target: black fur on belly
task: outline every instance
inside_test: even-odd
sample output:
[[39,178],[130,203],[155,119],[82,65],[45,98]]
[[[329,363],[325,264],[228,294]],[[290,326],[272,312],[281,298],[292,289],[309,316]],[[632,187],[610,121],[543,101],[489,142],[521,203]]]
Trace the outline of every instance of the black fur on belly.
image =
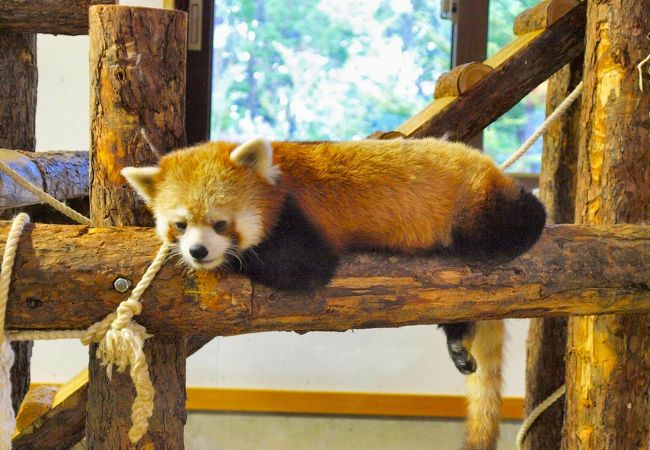
[[250,277],[254,281],[278,290],[291,291],[303,291],[316,289],[324,286],[329,283],[335,272],[339,261],[338,255],[312,223],[310,223],[292,195],[288,195],[277,223],[267,238],[259,244],[248,250],[244,254],[241,272]]
[[509,259],[518,256],[531,248],[538,240],[542,232],[546,218],[544,206],[532,193],[525,191],[522,187],[514,196],[499,192],[492,193],[478,211],[467,210],[459,222],[459,227],[453,233],[452,253],[467,257],[494,258],[503,257]]

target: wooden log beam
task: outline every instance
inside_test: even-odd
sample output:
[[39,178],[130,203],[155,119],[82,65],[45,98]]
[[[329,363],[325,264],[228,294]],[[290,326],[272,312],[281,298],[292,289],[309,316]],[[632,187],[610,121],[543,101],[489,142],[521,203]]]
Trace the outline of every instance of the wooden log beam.
[[[121,167],[154,164],[163,153],[185,146],[185,88],[187,33],[187,14],[181,11],[102,5],[90,7],[89,19],[91,106],[91,185],[90,208],[92,224],[105,226],[124,225],[147,225],[152,223],[151,216],[120,174]],[[145,341],[144,350],[150,377],[155,391],[153,410],[146,433],[134,444],[127,434],[132,425],[131,410],[136,390],[127,374],[114,374],[112,381],[108,378],[105,367],[95,355],[97,344],[90,347],[89,382],[85,427],[87,445],[93,449],[133,448],[150,450],[183,449],[183,429],[186,421],[185,384],[186,341],[184,336],[168,334],[153,336]],[[155,144],[155,150],[146,140]]]
[[[650,129],[649,125],[650,99],[647,71],[639,75],[636,65],[650,54],[649,26],[650,20],[650,1],[596,0],[588,2],[581,128],[575,220],[583,224],[650,223]],[[650,377],[650,315],[620,315],[579,317],[569,319],[567,362],[567,393],[563,449],[646,449],[650,440],[650,396],[648,392]],[[645,86],[645,92],[639,88],[640,75]]]
[[576,7],[544,31],[533,32],[517,38],[510,49],[507,48],[484,63],[496,69],[463,95],[458,97],[446,97],[435,101],[396,129],[409,137],[439,137],[448,132],[450,140],[467,141],[511,108],[533,89],[583,51],[584,43],[585,3]]
[[[0,160],[13,169],[30,182],[61,201],[76,199],[88,196],[88,152],[80,151],[26,152],[0,148]],[[5,174],[0,172],[0,211],[11,208],[17,208],[40,203],[40,200],[19,186]]]
[[[329,286],[314,293],[287,294],[252,285],[247,278],[233,274],[198,274],[185,278],[181,276],[184,269],[172,263],[165,265],[143,299],[144,311],[138,319],[151,333],[217,336],[266,331],[341,331],[353,328],[394,327],[406,325],[514,317],[562,316],[580,314],[650,311],[650,228],[639,226],[583,227],[564,225],[547,228],[540,242],[528,253],[511,262],[464,262],[452,259],[356,254],[345,256],[337,276]],[[136,283],[160,246],[153,230],[141,228],[93,228],[37,224],[28,226],[19,246],[7,316],[7,327],[12,330],[85,328],[115,309],[124,296],[112,289],[114,278],[125,277]],[[0,226],[0,250],[4,244],[9,225],[3,222]]]
[[[563,118],[555,122],[545,134],[542,156],[542,169],[540,177],[540,197],[546,208],[548,222],[553,224],[574,223],[576,171],[578,148],[581,124],[580,119],[580,101],[573,104]],[[567,317],[531,319],[526,347],[527,348],[525,412],[527,417],[541,403],[565,382],[565,352],[567,337]],[[564,416],[564,397],[549,407],[534,423],[527,435],[525,442],[525,450],[551,450],[560,448],[562,440],[562,427]],[[546,98],[546,112],[549,116],[582,79],[583,56],[582,55],[560,70],[549,79]]]
[[3,0],[0,4],[0,27],[3,31],[71,35],[83,35],[88,34],[88,9],[90,5],[103,4],[115,4],[116,0],[33,0],[29,1],[21,0]]

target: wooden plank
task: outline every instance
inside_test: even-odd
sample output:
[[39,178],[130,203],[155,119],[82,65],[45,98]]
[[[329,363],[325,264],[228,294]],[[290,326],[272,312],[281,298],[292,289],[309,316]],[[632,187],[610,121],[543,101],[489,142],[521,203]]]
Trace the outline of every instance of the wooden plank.
[[88,9],[90,5],[103,4],[115,4],[116,0],[3,0],[0,4],[0,29],[4,31],[70,35],[83,35],[88,34]]
[[[462,261],[457,259],[353,254],[345,256],[337,275],[330,285],[314,293],[294,294],[275,292],[263,286],[252,286],[248,278],[230,273],[200,273],[182,278],[183,268],[172,264],[165,265],[143,298],[144,310],[138,319],[152,334],[227,335],[264,331],[339,331],[355,328],[394,327],[406,325],[514,317],[534,317],[616,312],[638,312],[650,310],[650,228],[642,226],[581,227],[560,225],[547,228],[538,244],[528,253],[510,262],[480,261]],[[157,251],[160,242],[151,228],[95,228],[37,224],[27,227],[19,246],[7,314],[7,327],[12,330],[85,328],[113,311],[124,296],[113,289],[113,280],[120,275],[136,282]],[[5,221],[0,226],[0,249],[4,244],[9,225]]]
[[[187,36],[187,14],[181,11],[121,6],[91,6],[89,14],[91,109],[91,192],[90,199],[91,219],[94,225],[146,225],[152,223],[151,216],[142,203],[126,186],[126,182],[120,174],[120,167],[153,164],[160,156],[157,149],[163,153],[185,146],[185,87]],[[131,448],[142,449],[183,449],[183,428],[186,420],[185,401],[185,374],[186,342],[183,336],[169,334],[162,336],[154,335],[144,342],[144,351],[154,392],[152,416],[148,418],[148,429],[142,437],[128,436],[133,421],[131,413],[135,392],[131,377],[125,373],[114,373],[111,381],[107,375],[106,368],[95,355],[98,345],[91,345],[90,352],[88,394],[85,425],[86,441],[89,447],[95,449]],[[147,139],[155,144],[156,150],[148,144]],[[142,136],[143,129],[148,139]]]
[[[636,65],[650,54],[650,40],[647,35],[650,18],[650,1],[599,0],[588,2],[585,59],[583,82],[581,128],[575,218],[576,222],[585,224],[650,223],[650,129],[647,124],[650,113],[650,94],[639,90],[639,74]],[[646,449],[650,440],[650,327],[650,315],[622,315],[592,316],[570,319],[568,329],[566,413],[562,449]]]
[[436,100],[396,129],[410,137],[442,136],[447,133],[449,140],[465,141],[469,139],[510,109],[528,93],[580,53],[584,45],[585,4],[581,4],[548,28],[517,37],[512,43],[497,54],[483,63],[496,69],[463,96]]
[[[88,196],[88,152],[80,151],[26,152],[4,149],[0,148],[0,159],[30,182],[56,198],[62,201],[80,198]],[[0,210],[11,208],[17,208],[40,203],[40,200],[16,184],[13,180],[3,173],[0,173]]]
[[[465,396],[393,393],[334,391],[313,391],[270,389],[223,388],[196,386],[187,386],[187,411],[206,412],[241,412],[287,414],[320,414],[335,415],[452,418],[460,419],[466,417],[467,408]],[[502,401],[501,417],[505,420],[522,420],[524,416],[524,399],[519,397],[504,397]],[[30,391],[43,388],[60,389],[57,385],[42,383],[32,383]],[[87,375],[87,370],[80,373]]]
[[[380,393],[352,392],[269,390],[261,389],[240,389],[188,387],[187,409],[191,411],[234,412],[297,414],[312,414],[415,417],[458,418],[465,418],[467,409],[466,400],[463,396]],[[502,402],[502,419],[507,420],[521,420],[523,416],[523,398],[504,398]]]

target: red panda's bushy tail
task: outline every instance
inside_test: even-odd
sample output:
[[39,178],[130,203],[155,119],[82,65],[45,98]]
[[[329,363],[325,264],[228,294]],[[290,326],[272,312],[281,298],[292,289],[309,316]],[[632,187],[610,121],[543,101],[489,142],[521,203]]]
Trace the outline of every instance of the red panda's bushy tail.
[[513,258],[527,251],[534,245],[541,235],[546,219],[545,209],[541,202],[531,193],[514,184],[507,189],[494,188],[487,190],[483,197],[475,201],[468,207],[464,209],[458,217],[453,236],[453,246],[458,254],[473,257],[500,257]]
[[502,370],[503,360],[504,325],[503,320],[477,322],[470,348],[477,364],[477,371],[467,376],[468,400],[467,433],[463,450],[495,450],[499,433],[499,427],[501,404]]

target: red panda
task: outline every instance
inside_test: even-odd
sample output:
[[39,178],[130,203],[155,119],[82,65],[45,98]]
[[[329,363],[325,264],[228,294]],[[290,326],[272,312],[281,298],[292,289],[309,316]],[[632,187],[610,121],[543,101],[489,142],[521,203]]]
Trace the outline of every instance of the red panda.
[[[122,173],[155,214],[157,231],[162,240],[175,244],[185,263],[202,271],[226,266],[242,272],[256,281],[282,290],[311,289],[327,284],[336,270],[339,255],[345,250],[376,249],[407,253],[440,251],[468,257],[500,256],[512,258],[529,249],[538,240],[545,222],[545,210],[538,200],[501,171],[489,157],[465,145],[431,138],[419,140],[366,140],[350,142],[272,142],[258,138],[240,145],[216,141],[164,155],[156,167],[123,169]],[[468,377],[469,395],[468,430],[465,449],[496,449],[500,408],[503,325],[501,321],[443,324],[452,361]]]

